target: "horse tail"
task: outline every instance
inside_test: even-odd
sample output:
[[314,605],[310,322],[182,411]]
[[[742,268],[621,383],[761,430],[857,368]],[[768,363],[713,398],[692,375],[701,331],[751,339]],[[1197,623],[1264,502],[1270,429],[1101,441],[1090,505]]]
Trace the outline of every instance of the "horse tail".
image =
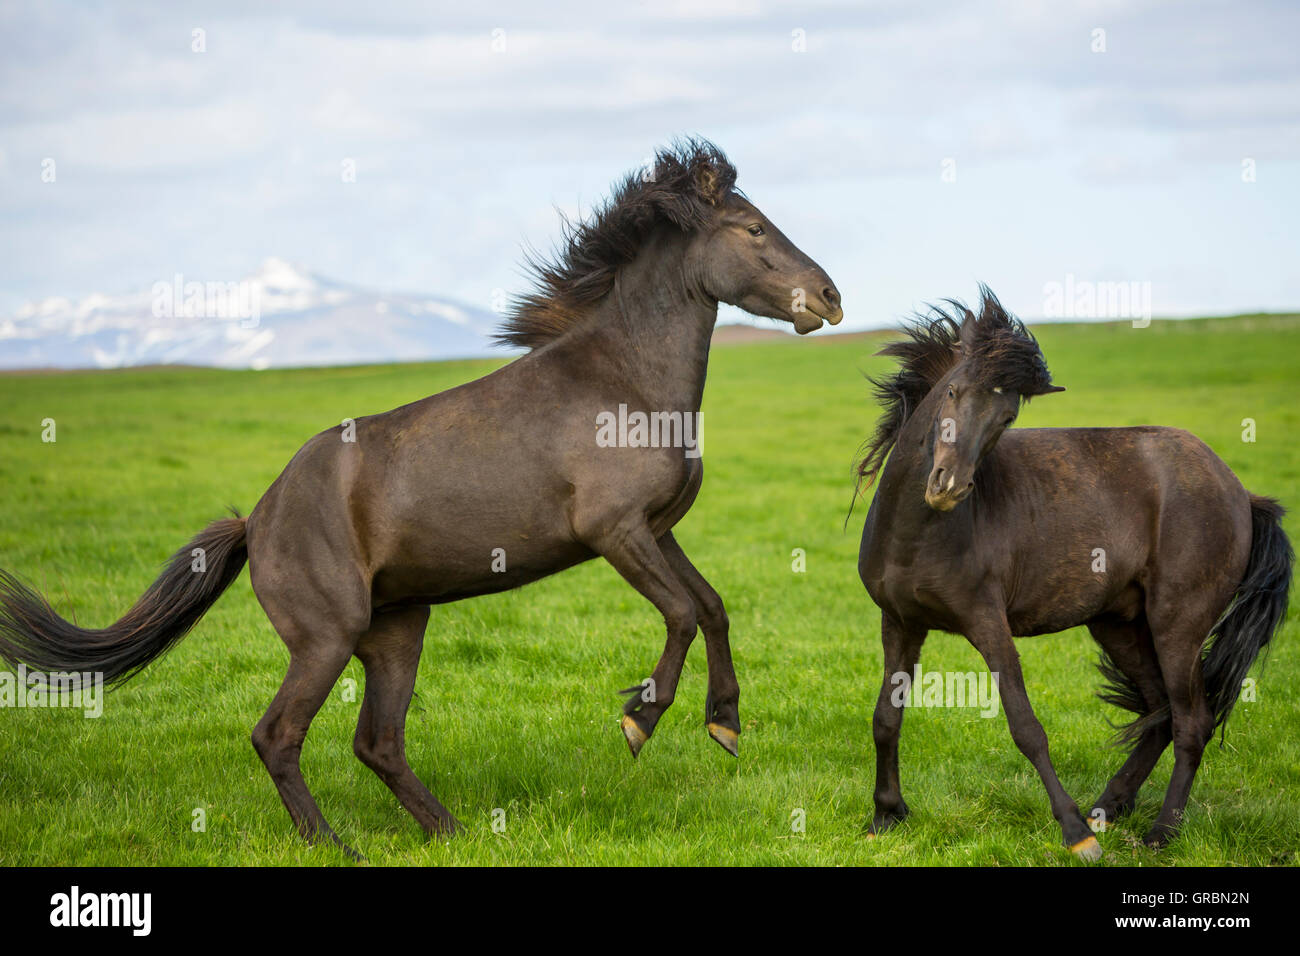
[[1148,728],[1160,725],[1169,719],[1170,713],[1167,703],[1154,710],[1149,710],[1139,685],[1127,676],[1103,647],[1097,666],[1106,682],[1096,696],[1104,701],[1139,716],[1126,724],[1112,725],[1116,731],[1113,743],[1131,749]]
[[4,570],[0,570],[0,657],[14,666],[21,664],[40,672],[95,672],[109,685],[123,682],[174,646],[197,622],[235,578],[247,561],[246,519],[236,516],[213,522],[173,556],[157,579],[121,619],[103,629],[82,629],[59,616],[44,597]]
[[1293,548],[1281,525],[1285,509],[1274,499],[1251,495],[1252,543],[1246,571],[1231,603],[1211,630],[1203,656],[1204,685],[1215,717],[1215,728],[1224,727],[1240,694],[1242,683],[1257,657],[1266,650],[1272,637],[1283,623],[1288,606],[1294,556]]

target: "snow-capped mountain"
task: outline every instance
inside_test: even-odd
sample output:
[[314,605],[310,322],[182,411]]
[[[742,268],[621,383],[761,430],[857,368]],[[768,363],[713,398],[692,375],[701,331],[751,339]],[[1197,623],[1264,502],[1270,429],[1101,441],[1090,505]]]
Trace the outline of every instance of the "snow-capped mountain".
[[488,338],[499,317],[444,298],[413,295],[384,295],[329,280],[278,259],[267,259],[252,276],[237,282],[209,282],[179,275],[163,279],[148,290],[124,296],[91,295],[75,302],[59,296],[23,306],[15,315],[0,318],[0,368],[79,367],[104,368],[152,364],[184,364],[255,368],[392,362],[502,354],[491,349]]

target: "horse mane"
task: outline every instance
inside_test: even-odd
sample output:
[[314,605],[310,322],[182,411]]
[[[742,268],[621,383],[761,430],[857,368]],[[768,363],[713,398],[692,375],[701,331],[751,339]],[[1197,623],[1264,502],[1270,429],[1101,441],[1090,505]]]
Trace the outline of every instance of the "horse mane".
[[652,167],[627,174],[616,186],[610,198],[583,221],[573,221],[561,214],[561,246],[549,260],[529,251],[524,260],[534,279],[534,290],[515,299],[510,313],[493,337],[497,344],[535,349],[565,334],[581,320],[591,306],[611,291],[618,268],[632,261],[653,229],[666,222],[689,234],[710,221],[716,208],[734,187],[737,173],[720,149],[705,139],[687,138],[657,151]]
[[885,409],[872,436],[863,446],[855,466],[859,495],[875,481],[904,424],[929,392],[958,365],[970,362],[976,383],[1018,393],[1023,401],[1050,388],[1051,378],[1038,343],[1021,321],[1006,311],[989,287],[980,283],[980,311],[978,317],[959,300],[944,300],[949,310],[931,304],[925,314],[916,314],[902,326],[908,338],[888,344],[875,355],[898,358],[899,367],[893,374],[882,378],[868,377],[875,401]]

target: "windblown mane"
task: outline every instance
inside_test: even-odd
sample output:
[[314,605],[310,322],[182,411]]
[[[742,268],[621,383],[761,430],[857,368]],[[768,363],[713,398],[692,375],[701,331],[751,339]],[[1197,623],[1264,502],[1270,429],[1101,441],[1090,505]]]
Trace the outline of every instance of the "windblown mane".
[[927,313],[916,315],[901,329],[909,338],[889,344],[875,354],[897,358],[900,366],[894,374],[880,379],[869,377],[875,400],[885,408],[872,437],[865,443],[856,465],[858,494],[874,483],[904,424],[927,394],[960,363],[970,363],[977,383],[1019,393],[1024,400],[1050,387],[1051,377],[1036,340],[1020,321],[1005,310],[987,285],[980,284],[980,312],[978,317],[958,300],[945,300],[950,310],[931,305]]
[[715,208],[734,187],[737,172],[721,151],[707,140],[691,138],[658,151],[651,170],[630,172],[616,187],[611,197],[585,220],[576,222],[563,217],[561,247],[550,261],[529,253],[525,261],[535,280],[535,290],[518,298],[494,339],[499,344],[535,349],[564,334],[581,319],[588,309],[610,291],[618,268],[634,259],[648,235],[660,223],[670,223],[685,232],[695,231],[709,221]]

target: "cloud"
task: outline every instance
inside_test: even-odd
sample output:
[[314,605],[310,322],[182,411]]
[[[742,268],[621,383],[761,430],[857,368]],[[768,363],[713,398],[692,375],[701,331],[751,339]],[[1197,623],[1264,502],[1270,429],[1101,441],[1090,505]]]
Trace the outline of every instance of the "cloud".
[[[120,8],[57,4],[0,8],[0,206],[8,255],[0,258],[0,312],[26,298],[129,288],[162,271],[239,275],[266,256],[282,255],[370,286],[424,289],[482,302],[493,288],[519,289],[517,257],[524,240],[545,248],[556,234],[553,207],[587,208],[671,135],[696,132],[716,139],[740,163],[741,185],[793,235],[812,234],[830,260],[867,277],[845,291],[892,311],[904,298],[903,281],[921,298],[960,292],[927,286],[969,277],[966,246],[955,244],[927,269],[887,268],[883,237],[895,237],[894,256],[933,257],[935,222],[978,212],[988,245],[1011,264],[1036,260],[1048,235],[1071,229],[1117,189],[1138,206],[1195,205],[1253,156],[1266,176],[1258,186],[1297,192],[1290,170],[1300,163],[1299,64],[1292,48],[1300,13],[1285,3],[1257,4],[1247,11],[1205,3],[1072,3],[789,5],[748,1],[516,4],[430,10],[427,5],[236,1],[204,11],[161,1]],[[1294,256],[1296,239],[1283,239],[1252,263],[1227,257],[1217,267],[1240,280],[1203,287],[1180,272],[1180,293],[1206,305],[1253,302],[1261,273]],[[1187,263],[1186,238],[1154,219],[1147,228],[1171,270]],[[998,224],[1036,207],[1046,218],[1038,232]],[[40,163],[57,159],[58,183],[41,182]],[[941,182],[941,163],[955,161],[957,183]],[[1099,248],[1110,239],[1099,222],[1087,238]],[[191,51],[194,29],[204,30],[205,53]],[[1105,30],[1105,52],[1093,52],[1095,29]],[[345,159],[355,163],[355,183],[341,176]],[[908,198],[906,207],[882,201],[889,192]]]

